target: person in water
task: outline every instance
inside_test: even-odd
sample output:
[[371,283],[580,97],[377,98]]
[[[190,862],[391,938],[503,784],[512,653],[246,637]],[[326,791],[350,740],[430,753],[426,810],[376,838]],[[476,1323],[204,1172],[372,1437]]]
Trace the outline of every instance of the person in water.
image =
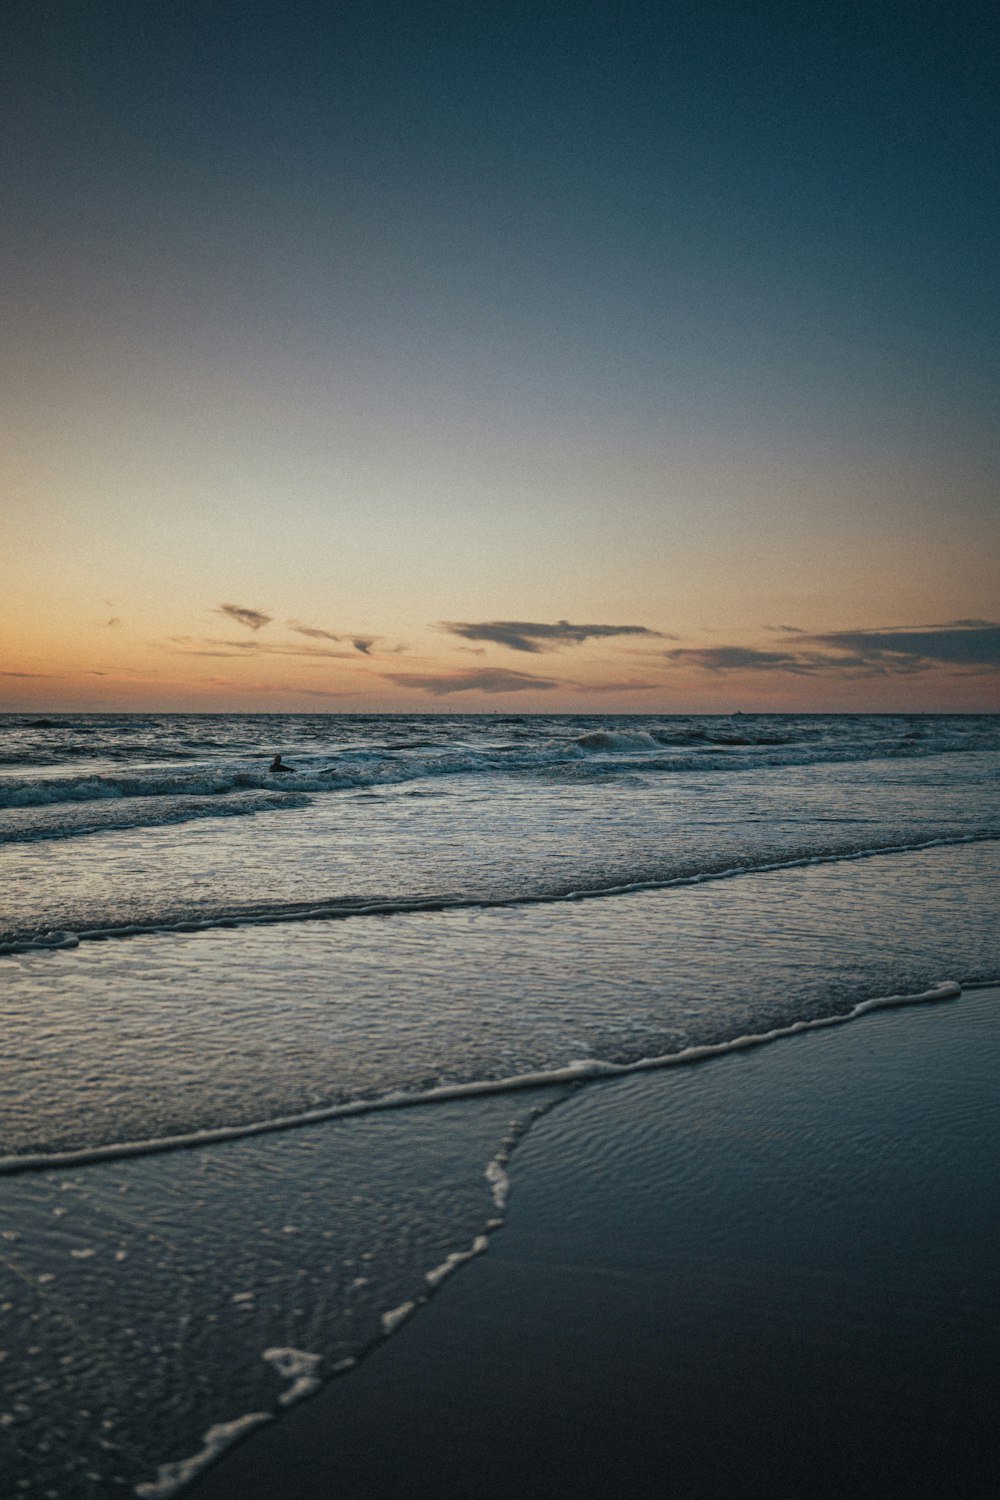
[[279,752],[274,757],[269,769],[271,773],[294,773],[295,768],[290,767],[282,763],[282,757]]

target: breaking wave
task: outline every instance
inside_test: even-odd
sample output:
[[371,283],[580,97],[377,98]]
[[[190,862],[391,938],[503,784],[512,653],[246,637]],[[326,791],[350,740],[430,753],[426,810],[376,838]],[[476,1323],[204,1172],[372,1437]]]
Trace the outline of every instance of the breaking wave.
[[703,863],[696,871],[665,868],[661,876],[587,886],[552,886],[535,891],[515,890],[492,896],[482,894],[421,896],[414,898],[327,897],[310,902],[278,902],[267,905],[223,905],[212,911],[173,915],[167,907],[151,920],[62,930],[13,932],[0,943],[0,956],[77,948],[81,943],[142,936],[202,932],[218,928],[439,912],[451,910],[532,906],[603,899],[680,886],[691,886],[755,874],[859,860],[942,847],[994,842],[998,836],[993,831],[890,843],[871,848],[860,843],[783,859],[744,859],[737,865]]
[[[910,760],[995,749],[1000,742],[1000,720],[991,717],[914,720],[769,717],[586,721],[554,717],[495,722],[489,719],[427,719],[420,734],[414,721],[374,725],[370,720],[291,719],[277,727],[262,716],[215,723],[213,729],[165,716],[155,721],[26,725],[0,723],[0,763],[12,768],[0,776],[0,841],[66,836],[112,827],[147,826],[194,817],[301,807],[311,796],[467,776],[580,782],[799,767],[879,760]],[[279,778],[250,746],[273,741],[289,746],[284,755],[295,774]],[[69,810],[80,805],[104,809],[89,819]],[[77,756],[95,756],[92,770],[80,770]],[[108,813],[111,804],[132,804],[132,812]],[[29,816],[31,809],[48,809],[48,816]]]

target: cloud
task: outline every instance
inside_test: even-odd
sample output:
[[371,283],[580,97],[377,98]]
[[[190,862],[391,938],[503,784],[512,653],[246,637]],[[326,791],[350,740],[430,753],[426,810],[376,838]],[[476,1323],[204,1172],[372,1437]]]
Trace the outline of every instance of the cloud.
[[682,648],[670,650],[666,654],[668,659],[679,665],[691,665],[711,671],[751,670],[782,670],[791,671],[800,669],[800,659],[795,655],[787,652],[765,651],[735,646],[721,646],[706,648]]
[[169,649],[192,655],[234,657],[256,657],[269,656],[331,660],[354,660],[354,652],[346,650],[334,650],[322,646],[291,643],[267,643],[254,640],[234,640],[207,638],[193,640],[189,637],[171,637]]
[[490,694],[526,691],[547,691],[561,686],[558,681],[534,676],[530,674],[494,668],[470,669],[447,674],[421,674],[381,673],[384,678],[401,686],[415,688],[437,697],[463,692],[476,691]]
[[909,676],[948,666],[978,672],[1000,669],[1000,625],[985,620],[960,620],[941,625],[810,633],[779,626],[786,637],[785,650],[761,650],[733,645],[708,648],[680,648],[665,653],[668,660],[679,666],[692,666],[711,672],[745,671],[786,672],[799,675],[834,674],[846,677]]
[[447,621],[440,624],[439,628],[467,640],[488,642],[501,645],[520,652],[537,653],[583,642],[590,639],[640,635],[661,638],[659,632],[638,625],[604,625],[598,624],[574,625],[564,619],[554,624],[512,621],[497,621],[476,623]]
[[368,691],[355,688],[340,690],[333,689],[307,688],[291,684],[280,684],[264,682],[250,685],[252,691],[265,692],[295,696],[306,696],[325,699],[343,698],[345,697],[354,698],[368,695]]
[[272,617],[256,609],[228,603],[224,603],[213,612],[226,615],[254,631],[258,630],[272,622]]
[[577,691],[585,693],[595,693],[599,694],[623,691],[634,691],[647,690],[662,687],[662,683],[630,679],[618,681],[612,681],[597,683],[575,683],[574,686]]
[[[103,677],[112,675],[103,670],[93,669],[84,669],[74,672],[45,673],[8,670],[0,671],[0,678],[37,679],[71,680],[75,677],[84,676],[90,676]],[[116,675],[131,675],[124,670]]]
[[325,647],[305,645],[269,643],[255,642],[229,642],[230,645],[238,647],[241,652],[258,656],[262,655],[301,658],[314,658],[330,660],[351,660],[352,653],[345,650],[334,650]]
[[238,652],[231,650],[221,650],[201,649],[197,647],[168,647],[167,650],[173,650],[180,654],[212,658],[232,659],[238,656]]
[[323,629],[294,623],[290,621],[288,625],[291,630],[306,637],[336,641],[341,640],[339,636]]
[[1000,666],[1000,624],[982,620],[961,620],[938,626],[897,628],[885,630],[846,631],[807,636],[801,639],[838,650],[847,650],[872,661],[921,663],[923,669],[938,665],[989,667]]
[[[315,627],[300,625],[289,621],[289,628],[297,633],[310,638],[327,640],[335,642],[339,641],[343,638],[329,631]],[[369,655],[378,637],[358,635],[350,638],[354,650],[365,656]]]

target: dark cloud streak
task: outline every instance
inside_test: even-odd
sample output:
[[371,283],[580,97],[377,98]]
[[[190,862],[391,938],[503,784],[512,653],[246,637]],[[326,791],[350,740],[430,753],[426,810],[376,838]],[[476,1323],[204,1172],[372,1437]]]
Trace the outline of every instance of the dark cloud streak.
[[[288,622],[290,629],[299,634],[309,638],[327,640],[334,642],[338,642],[345,638],[324,629]],[[378,637],[357,635],[350,637],[351,643],[355,651],[365,656],[369,655]]]
[[680,648],[665,653],[668,660],[679,666],[692,666],[711,672],[748,671],[769,672],[780,671],[798,675],[831,674],[847,678],[912,675],[947,667],[986,672],[1000,668],[1000,625],[985,620],[962,620],[939,626],[904,627],[809,634],[786,627],[777,627],[786,635],[786,650],[763,650],[733,645],[704,648]]
[[720,646],[708,648],[680,648],[671,650],[666,653],[668,659],[679,665],[692,665],[711,671],[751,670],[760,671],[800,671],[805,669],[801,658],[791,653],[775,651],[765,651],[737,646]]
[[574,684],[575,690],[582,693],[605,694],[607,693],[654,690],[663,684],[649,681],[625,680],[596,683],[585,683],[581,682]]
[[320,628],[301,625],[288,621],[288,625],[291,630],[308,638],[323,639],[335,642],[341,640],[340,636]]
[[261,611],[248,607],[228,603],[224,603],[213,612],[228,616],[252,630],[256,631],[272,622],[272,617]]
[[421,674],[381,673],[384,678],[400,686],[416,688],[432,696],[439,697],[461,692],[476,691],[491,694],[527,691],[548,691],[562,686],[558,681],[534,676],[530,674],[496,668],[485,668],[480,670],[468,669],[448,674]]
[[589,639],[601,639],[636,635],[661,638],[660,633],[643,626],[635,625],[572,624],[564,619],[553,624],[517,621],[463,622],[445,621],[438,627],[465,640],[488,642],[501,645],[516,651],[534,654],[582,643]]
[[316,645],[268,643],[252,640],[203,639],[194,641],[185,637],[173,637],[168,648],[185,654],[236,657],[259,657],[268,656],[333,660],[355,660],[355,652],[346,650],[334,650]]
[[956,621],[943,626],[867,631],[844,631],[801,637],[806,641],[838,650],[849,650],[867,659],[900,658],[925,662],[929,665],[1000,666],[1000,625],[985,621]]

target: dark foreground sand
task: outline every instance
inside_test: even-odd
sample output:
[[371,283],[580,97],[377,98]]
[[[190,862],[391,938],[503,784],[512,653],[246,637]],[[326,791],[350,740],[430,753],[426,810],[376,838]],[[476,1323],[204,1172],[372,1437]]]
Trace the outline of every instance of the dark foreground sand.
[[190,1487],[191,1500],[424,1500],[577,1497],[934,1497],[951,1500],[1000,1495],[1000,989],[968,991],[958,1002],[873,1014],[843,1028],[816,1032],[683,1070],[633,1076],[585,1088],[538,1123],[512,1160],[513,1194],[507,1227],[416,1316],[351,1373],[248,1439]]

